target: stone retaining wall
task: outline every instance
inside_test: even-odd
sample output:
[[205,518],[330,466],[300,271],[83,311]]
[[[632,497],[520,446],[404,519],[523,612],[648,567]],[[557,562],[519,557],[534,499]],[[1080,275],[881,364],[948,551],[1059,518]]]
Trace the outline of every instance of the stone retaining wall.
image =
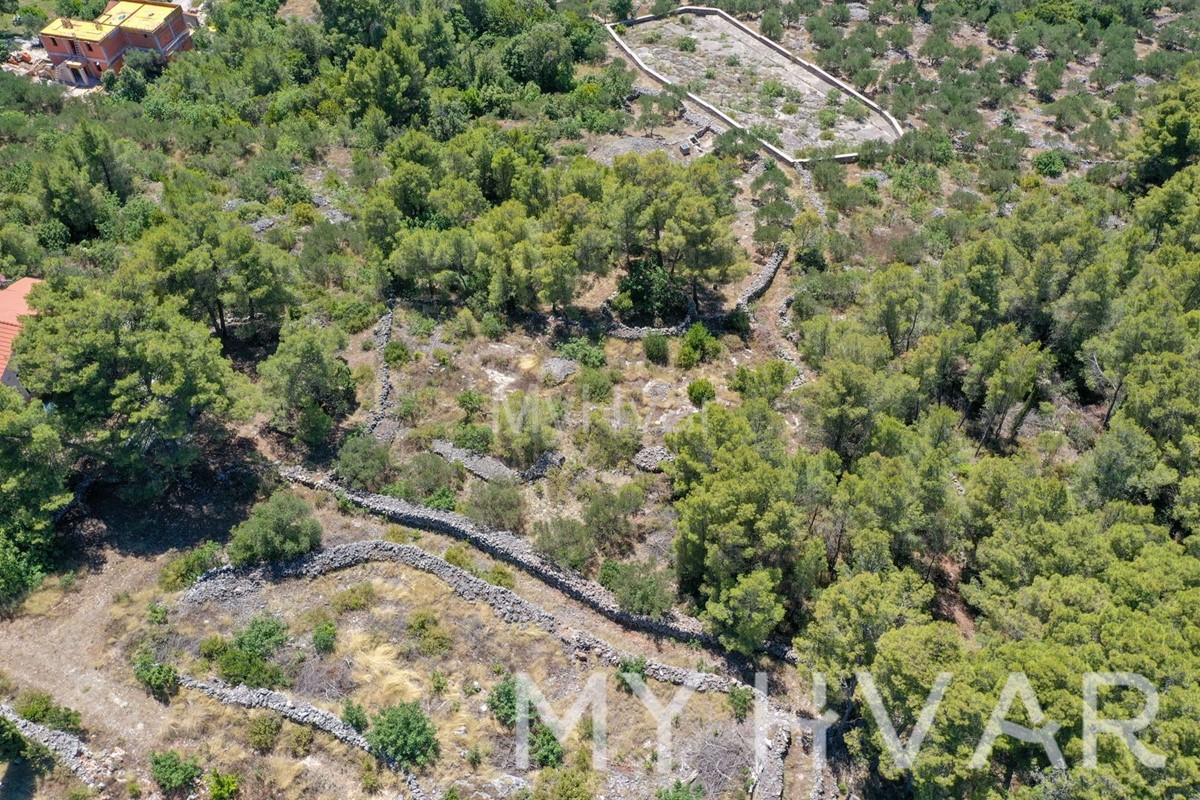
[[[380,434],[379,430],[381,423],[388,419],[388,413],[394,389],[386,362],[382,362],[380,374],[378,399],[370,415],[367,425],[367,431],[373,436],[380,439],[391,439]],[[382,353],[386,345],[390,340],[394,319],[394,301],[389,299],[387,312],[383,315],[374,328],[373,335],[375,350],[379,352],[382,359]]]
[[[527,541],[510,532],[486,528],[457,513],[434,510],[391,497],[354,491],[323,477],[296,467],[285,467],[280,470],[281,476],[288,481],[338,494],[372,513],[406,526],[444,534],[470,543],[477,548],[530,574],[552,587],[623,626],[648,633],[688,641],[697,641],[706,646],[720,647],[714,636],[707,633],[698,619],[672,611],[669,617],[659,619],[623,611],[610,591],[577,573],[560,568],[537,553]],[[765,646],[766,652],[794,664],[797,660],[794,651],[773,641]]]
[[[309,578],[368,563],[391,561],[435,575],[465,600],[486,603],[504,622],[531,624],[557,638],[575,652],[589,654],[610,667],[636,657],[587,632],[564,625],[555,616],[508,590],[491,584],[416,546],[376,540],[345,544],[284,563],[255,568],[220,567],[204,574],[183,597],[183,603],[221,602],[234,600],[245,593],[247,586],[294,578]],[[281,693],[244,687],[231,687],[218,681],[181,680],[181,685],[199,690],[224,702],[256,708],[269,708],[298,723],[314,726],[353,746],[373,753],[367,741],[334,715],[311,706],[296,703]],[[768,748],[768,762],[759,766],[764,792],[756,792],[756,797],[778,798],[782,790],[782,770],[795,720],[791,714],[774,708],[768,699],[768,710],[775,733]],[[703,691],[725,692],[744,685],[736,679],[714,673],[698,672],[653,661],[646,661],[646,675],[653,680]],[[409,783],[415,798],[423,798],[414,777]]]
[[[322,730],[345,744],[362,750],[376,757],[381,757],[360,733],[330,712],[302,702],[297,702],[281,692],[238,685],[232,686],[220,680],[199,680],[182,675],[179,680],[180,685],[206,695],[224,704],[270,710],[293,722]],[[412,800],[427,800],[428,796],[423,790],[415,776],[393,764],[388,764],[402,775]]]
[[0,703],[0,715],[13,723],[24,737],[42,745],[52,752],[56,759],[92,789],[102,789],[111,775],[99,763],[96,758],[81,740],[72,734],[56,730],[28,721],[21,717],[9,706]]

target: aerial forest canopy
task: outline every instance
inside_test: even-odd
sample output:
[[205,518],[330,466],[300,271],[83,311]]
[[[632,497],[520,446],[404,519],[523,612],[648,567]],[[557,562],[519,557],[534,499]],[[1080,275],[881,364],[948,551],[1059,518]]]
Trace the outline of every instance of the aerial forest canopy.
[[[628,610],[660,616],[673,606],[700,618],[725,651],[750,660],[791,648],[806,687],[813,671],[829,677],[829,707],[849,711],[835,732],[854,788],[865,796],[931,798],[1188,798],[1200,793],[1200,182],[1200,8],[1185,0],[1164,11],[1139,2],[853,3],[727,0],[718,4],[856,87],[905,124],[903,137],[862,143],[856,164],[836,163],[833,133],[802,176],[755,155],[772,130],[724,133],[686,159],[653,128],[685,124],[679,90],[645,91],[600,24],[638,11],[626,3],[528,0],[321,0],[314,20],[290,19],[273,0],[214,0],[194,49],[163,63],[135,56],[96,93],[70,98],[59,87],[0,72],[0,274],[41,277],[10,363],[26,393],[0,385],[0,612],[11,613],[59,566],[65,546],[55,529],[77,493],[97,485],[134,504],[175,492],[240,436],[270,441],[254,468],[279,455],[335,472],[349,484],[519,531],[556,563],[604,583]],[[1167,765],[1147,768],[1115,737],[1102,738],[1097,770],[1083,767],[1082,674],[1138,672],[1162,695],[1156,721],[1138,735]],[[452,370],[466,342],[532,336],[568,365],[573,395],[545,374],[503,392],[422,393],[414,375]],[[573,516],[529,519],[531,488],[500,480],[466,493],[463,472],[424,451],[443,438],[524,471],[557,446],[571,455],[547,482],[571,487]],[[1040,747],[1002,738],[987,769],[967,765],[1008,673],[1026,672],[1068,763],[1053,770]],[[894,764],[855,673],[868,669],[905,740],[938,673],[955,675],[911,772]],[[394,422],[413,434],[403,464],[366,434],[378,368],[399,374]],[[787,306],[732,310],[741,280],[782,252]],[[628,408],[657,382],[686,387],[687,408],[643,429]],[[664,476],[609,487],[597,474],[624,471],[645,443],[669,450]],[[612,322],[690,330],[678,340],[650,337],[606,360],[604,330]],[[410,337],[374,351],[370,331],[389,309],[410,309]],[[321,537],[306,528],[302,547],[239,543],[239,564],[310,550]],[[744,102],[783,110],[798,100],[767,79]],[[1140,694],[1105,694],[1102,717],[1135,717]],[[649,524],[669,531],[660,564],[638,548]],[[280,495],[266,510],[304,518],[307,507]],[[617,153],[603,149],[637,128],[639,145]],[[837,92],[820,113],[855,113]],[[591,797],[542,787],[534,798]]]

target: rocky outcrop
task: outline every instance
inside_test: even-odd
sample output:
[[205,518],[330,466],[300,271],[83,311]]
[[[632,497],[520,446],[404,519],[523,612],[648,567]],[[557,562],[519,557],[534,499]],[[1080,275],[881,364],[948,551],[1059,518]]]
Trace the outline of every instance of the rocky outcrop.
[[[239,685],[234,687],[220,680],[199,680],[181,675],[179,682],[181,686],[204,694],[225,704],[272,711],[292,722],[322,730],[345,744],[362,750],[376,757],[380,757],[365,738],[352,727],[330,712],[303,702],[296,701],[281,692]],[[393,763],[388,764],[402,775],[412,800],[425,800],[428,796],[421,787],[416,777]]]
[[634,467],[644,472],[654,473],[663,471],[663,464],[673,460],[673,456],[667,448],[662,446],[650,446],[642,449],[631,459]]
[[100,789],[104,787],[111,776],[110,771],[105,769],[93,754],[79,738],[71,734],[49,728],[22,718],[9,706],[0,703],[0,715],[13,723],[22,736],[47,748],[59,762],[68,768],[83,782],[93,789]]

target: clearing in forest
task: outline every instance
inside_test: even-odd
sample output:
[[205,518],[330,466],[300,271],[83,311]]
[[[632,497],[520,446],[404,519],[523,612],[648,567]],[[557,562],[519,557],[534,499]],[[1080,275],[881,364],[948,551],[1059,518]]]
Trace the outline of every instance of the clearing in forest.
[[803,157],[807,149],[837,144],[840,152],[854,151],[859,143],[873,139],[894,140],[897,134],[890,121],[815,73],[794,62],[718,14],[679,14],[632,25],[620,34],[627,46],[652,70],[728,115],[738,124],[792,156]]

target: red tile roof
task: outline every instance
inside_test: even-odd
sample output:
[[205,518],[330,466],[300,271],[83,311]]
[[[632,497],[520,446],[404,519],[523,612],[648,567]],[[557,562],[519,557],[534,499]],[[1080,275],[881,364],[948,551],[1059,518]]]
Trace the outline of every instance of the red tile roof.
[[31,289],[42,281],[38,278],[20,278],[0,292],[0,376],[4,373],[11,357],[13,342],[22,327],[22,317],[35,313],[28,306],[27,297]]

